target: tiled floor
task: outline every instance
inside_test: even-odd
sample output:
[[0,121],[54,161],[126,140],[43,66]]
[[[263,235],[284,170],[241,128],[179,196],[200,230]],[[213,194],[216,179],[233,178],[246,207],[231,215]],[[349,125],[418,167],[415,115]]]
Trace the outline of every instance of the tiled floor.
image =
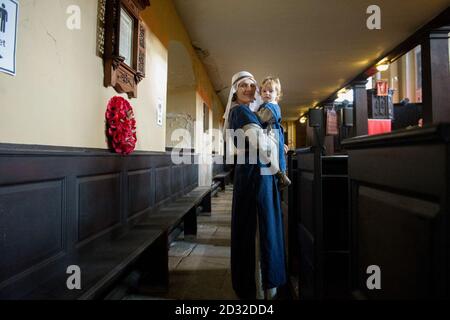
[[198,235],[196,239],[184,239],[184,234],[180,235],[172,245],[169,254],[170,283],[169,292],[155,296],[145,296],[129,295],[124,299],[145,299],[175,299],[198,300],[206,299],[217,300],[232,300],[237,299],[231,286],[230,258],[231,220],[232,186],[228,186],[225,192],[219,192],[217,197],[212,198],[212,216],[198,216]]

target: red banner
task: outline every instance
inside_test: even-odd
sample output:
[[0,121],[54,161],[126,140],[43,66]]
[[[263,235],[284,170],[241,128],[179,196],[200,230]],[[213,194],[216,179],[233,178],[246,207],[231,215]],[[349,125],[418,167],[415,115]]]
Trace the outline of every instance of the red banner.
[[392,121],[389,119],[369,119],[368,122],[368,135],[375,135],[379,134],[388,133],[392,131]]
[[339,134],[338,129],[338,123],[337,114],[335,110],[334,109],[332,110],[327,111],[326,131],[326,135],[330,136],[337,135]]
[[377,88],[377,95],[380,96],[388,96],[389,90],[389,88],[388,81],[384,80],[380,80],[376,82]]

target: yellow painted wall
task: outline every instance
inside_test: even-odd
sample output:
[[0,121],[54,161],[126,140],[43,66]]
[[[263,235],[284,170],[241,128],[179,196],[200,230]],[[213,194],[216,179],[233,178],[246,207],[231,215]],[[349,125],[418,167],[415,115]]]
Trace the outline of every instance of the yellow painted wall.
[[[205,148],[201,141],[204,139],[203,108],[204,102],[209,107],[211,111],[209,115],[209,128],[218,128],[219,122],[213,120],[215,116],[224,114],[224,108],[211,83],[204,67],[197,55],[191,44],[191,40],[174,6],[172,0],[151,0],[151,6],[141,15],[144,20],[166,48],[170,48],[170,42],[177,42],[183,44],[191,59],[193,72],[195,77],[196,86],[196,90],[195,133],[194,141],[195,143],[195,151],[204,159],[211,158],[212,146]],[[211,164],[199,164],[199,185],[204,186],[211,185],[212,177],[212,168]],[[208,138],[211,139],[211,133]]]
[[191,44],[191,40],[176,10],[172,0],[152,0],[149,8],[143,12],[142,17],[166,48],[168,48],[170,41],[177,41],[183,44],[191,57],[197,85],[196,89],[198,93],[210,108],[217,106],[219,113],[224,113],[224,108],[211,83],[204,67],[197,55]]
[[213,150],[216,154],[223,155],[224,153],[224,149],[223,145],[224,145],[222,132],[224,123],[223,116],[223,112],[221,112],[221,104],[220,107],[215,106],[213,109],[213,117],[212,121],[214,130],[215,129],[216,129],[220,130],[218,132],[214,132],[213,139]]
[[[17,54],[17,76],[13,77],[0,73],[0,113],[0,143],[34,144],[79,147],[106,148],[104,129],[104,115],[108,100],[117,93],[111,88],[104,88],[102,58],[96,57],[97,0],[47,0],[31,1],[20,1]],[[139,98],[130,100],[136,115],[138,134],[137,150],[165,151],[165,128],[156,125],[156,109],[158,98],[165,103],[167,86],[167,51],[158,38],[147,28],[147,62],[146,73],[148,77],[141,82],[138,89]],[[69,16],[66,11],[69,5],[78,5],[81,9],[81,30],[70,31],[66,26],[66,21]]]
[[[195,122],[196,117],[197,97],[196,93],[195,88],[178,88],[175,90],[169,90],[168,94],[167,103],[167,113],[172,115],[179,114],[190,115]],[[181,121],[179,124],[183,126],[177,126],[177,122],[167,120],[166,127],[166,147],[176,147],[180,146],[179,139],[172,141],[172,135],[176,130],[181,128],[186,129],[183,125],[186,125],[185,121]],[[190,145],[182,145],[185,147],[194,148],[194,128],[192,128],[190,143]],[[190,141],[186,138],[186,142]]]
[[[13,77],[0,72],[0,143],[34,144],[76,147],[106,148],[104,129],[104,114],[108,100],[117,94],[114,89],[103,87],[103,61],[96,54],[97,0],[25,0],[20,2],[18,29],[17,60],[17,76]],[[146,78],[138,86],[138,98],[130,100],[136,115],[138,134],[137,150],[148,151],[165,151],[166,122],[161,128],[156,122],[158,101],[162,102],[166,112],[168,61],[167,43],[171,39],[177,40],[185,45],[191,56],[196,79],[196,92],[210,105],[217,105],[224,110],[215,93],[204,68],[191,46],[189,38],[176,12],[171,0],[151,0],[152,5],[142,14],[147,26],[147,51]],[[70,31],[66,26],[66,21],[69,17],[65,10],[72,5],[78,5],[81,10],[81,30]]]
[[[195,134],[195,152],[199,155],[200,159],[199,170],[199,186],[210,186],[212,182],[212,167],[211,163],[212,159],[212,146],[210,142],[212,136],[211,132],[205,133],[204,131],[203,106],[206,101],[204,101],[201,95],[197,92],[197,96],[196,103],[197,104],[196,111]],[[209,124],[209,128],[211,128],[212,122],[212,114],[210,111],[208,120]]]
[[175,113],[187,113],[191,115],[195,120],[196,116],[196,92],[194,88],[179,88],[175,90],[171,90],[168,92],[167,107],[167,111]]

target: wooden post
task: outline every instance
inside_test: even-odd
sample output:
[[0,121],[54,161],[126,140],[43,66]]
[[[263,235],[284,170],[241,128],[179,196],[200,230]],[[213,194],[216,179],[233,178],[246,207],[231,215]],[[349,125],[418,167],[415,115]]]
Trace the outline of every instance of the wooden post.
[[306,146],[313,146],[315,143],[314,131],[312,127],[309,126],[309,118],[306,124]]
[[367,95],[366,88],[367,80],[362,80],[360,81],[356,81],[351,84],[354,94],[353,110],[354,116],[354,123],[353,134],[356,136],[368,135],[368,118],[367,99]]
[[450,26],[446,26],[430,31],[421,44],[422,68],[422,87],[424,124],[428,124],[442,122],[450,122],[450,89],[449,40]]
[[298,224],[298,220],[296,217],[298,210],[297,204],[300,197],[298,193],[297,166],[297,160],[293,161],[296,156],[296,152],[292,151],[288,151],[288,178],[292,181],[292,185],[288,189],[288,222],[287,233],[288,239],[287,243],[288,261],[288,269],[290,275],[298,275],[299,265],[299,261],[298,236],[297,232]]
[[137,262],[135,267],[141,276],[139,283],[138,292],[142,294],[149,294],[149,295],[157,293],[167,292],[169,288],[169,258],[168,254],[169,246],[168,240],[169,236],[168,231],[164,231],[160,236],[153,244],[142,253]]
[[197,207],[194,207],[185,215],[184,220],[184,233],[185,237],[188,236],[192,236],[190,237],[196,238],[197,234]]

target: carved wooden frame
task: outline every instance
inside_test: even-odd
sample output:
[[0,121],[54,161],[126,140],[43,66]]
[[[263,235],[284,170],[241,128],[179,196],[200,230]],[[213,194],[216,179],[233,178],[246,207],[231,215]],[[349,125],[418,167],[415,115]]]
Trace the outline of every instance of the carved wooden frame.
[[[103,57],[104,63],[104,83],[105,87],[111,86],[119,93],[127,93],[129,98],[137,98],[137,88],[139,83],[145,76],[146,45],[145,40],[145,29],[140,18],[140,12],[150,5],[150,0],[106,0],[105,21],[105,34],[104,53]],[[134,21],[132,58],[132,66],[128,66],[125,62],[125,58],[119,55],[120,35],[120,12],[123,7]]]

